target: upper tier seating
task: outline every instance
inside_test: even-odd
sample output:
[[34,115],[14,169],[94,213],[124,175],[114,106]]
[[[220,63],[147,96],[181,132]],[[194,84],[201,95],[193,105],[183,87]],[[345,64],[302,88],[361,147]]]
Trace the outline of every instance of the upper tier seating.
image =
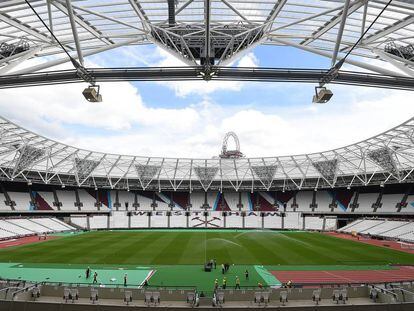
[[[241,202],[243,211],[271,211],[275,210],[274,202],[275,198],[280,211],[325,213],[329,212],[362,214],[399,213],[414,213],[414,194],[410,194],[402,208],[398,209],[396,205],[402,201],[410,185],[405,185],[398,187],[382,188],[364,187],[352,189],[334,189],[313,191],[309,190],[276,192],[256,191],[252,193],[248,191],[239,192],[227,190],[222,193],[215,191],[204,192],[199,190],[191,192],[157,191],[96,190],[79,188],[75,189],[68,187],[64,189],[56,188],[56,198],[51,187],[38,190],[31,190],[38,209],[69,211],[89,211],[98,210],[105,211],[109,209],[117,211],[152,210],[160,211],[175,210],[184,210],[190,202],[192,210],[202,210],[206,200],[209,211],[216,211],[224,210],[238,211],[239,200]],[[10,200],[16,203],[14,207],[5,204],[6,198],[5,193],[0,193],[0,211],[9,211],[14,210],[18,211],[36,209],[31,203],[31,196],[29,190],[23,188],[19,189],[14,185],[10,185],[11,191],[7,190]],[[80,204],[76,204],[76,190],[78,194]],[[297,206],[294,210],[292,206],[295,200]],[[381,203],[374,206],[375,203]]]
[[75,193],[74,191],[64,190],[58,190],[56,191],[60,202],[62,203],[62,205],[61,209],[64,210],[77,210],[79,209],[75,206],[76,198]]
[[96,206],[95,208],[96,199],[86,191],[82,189],[79,189],[78,192],[79,196],[79,200],[82,204],[81,210],[94,210],[98,208]]
[[24,210],[26,211],[31,209],[31,198],[29,193],[27,192],[8,192],[9,195],[11,200],[15,202],[15,209],[18,210]]

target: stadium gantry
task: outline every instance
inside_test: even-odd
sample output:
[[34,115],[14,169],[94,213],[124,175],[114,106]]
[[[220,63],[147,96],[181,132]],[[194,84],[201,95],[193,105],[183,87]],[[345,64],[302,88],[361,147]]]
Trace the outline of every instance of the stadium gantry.
[[[122,0],[117,1],[93,0],[80,1],[62,0],[7,0],[0,3],[0,76],[0,87],[6,87],[78,82],[85,80],[85,75],[76,70],[68,71],[48,71],[53,67],[70,61],[69,56],[84,67],[84,58],[120,47],[153,44],[165,50],[179,59],[187,68],[178,68],[88,69],[93,81],[220,79],[229,80],[319,82],[328,80],[333,83],[368,85],[380,87],[414,89],[413,51],[414,37],[414,4],[408,0],[344,0],[308,1],[286,0],[190,0],[186,1]],[[225,67],[258,45],[288,46],[331,59],[332,68],[345,58],[346,63],[354,66],[365,73],[336,71],[333,75],[327,70],[286,70]],[[21,64],[35,57],[43,60],[35,64]],[[380,60],[384,64],[376,64],[374,60]],[[68,54],[59,46],[60,42]],[[34,14],[28,3],[39,16]]]
[[0,143],[0,171],[2,180],[57,185],[115,189],[172,190],[230,190],[288,190],[362,186],[412,182],[414,178],[414,117],[404,123],[383,133],[351,145],[318,153],[287,156],[252,158],[226,158],[218,157],[207,159],[173,158],[121,155],[89,151],[66,145],[33,133],[5,119],[0,119],[1,138]]

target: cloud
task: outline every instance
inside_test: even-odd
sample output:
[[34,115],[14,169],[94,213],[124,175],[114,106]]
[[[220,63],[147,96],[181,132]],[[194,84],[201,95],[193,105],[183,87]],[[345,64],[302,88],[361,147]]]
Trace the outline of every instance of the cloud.
[[[353,143],[386,130],[410,118],[414,114],[413,92],[396,91],[333,85],[334,99],[326,105],[311,105],[310,100],[312,87],[305,84],[264,84],[233,82],[171,82],[157,84],[159,88],[168,87],[177,95],[167,99],[171,108],[154,107],[144,100],[140,92],[147,86],[141,83],[139,89],[128,82],[101,84],[104,99],[103,103],[87,103],[80,94],[85,84],[74,84],[2,90],[0,94],[0,114],[27,128],[51,138],[86,149],[108,152],[149,156],[188,157],[208,158],[218,155],[224,135],[229,131],[235,131],[240,139],[242,152],[251,157],[296,154],[321,151]],[[158,50],[160,54],[151,56],[150,65],[157,61],[160,66],[180,65],[178,61],[162,50]],[[248,53],[237,62],[237,66],[257,66],[258,61],[254,53]],[[228,95],[235,104],[227,105],[212,96],[216,91]],[[249,103],[241,97],[245,94],[253,94],[254,102]],[[183,97],[187,97],[185,106],[179,106]],[[273,97],[260,96],[266,90]]]
[[[70,88],[63,91],[53,90],[47,100],[40,104],[39,91],[34,93],[29,101],[15,100],[16,110],[8,109],[6,115],[31,129],[35,129],[46,135],[83,148],[102,151],[137,155],[195,157],[209,158],[219,153],[223,136],[228,131],[234,131],[238,134],[243,152],[250,157],[296,154],[321,151],[353,143],[384,131],[404,121],[413,115],[412,96],[409,92],[389,92],[387,97],[381,90],[375,99],[370,91],[364,96],[358,94],[367,91],[357,90],[356,95],[364,98],[351,101],[349,96],[344,95],[349,92],[349,88],[338,88],[335,92],[335,96],[344,96],[344,101],[322,106],[300,105],[293,108],[276,109],[272,112],[263,112],[256,108],[241,109],[225,107],[207,100],[183,109],[154,109],[144,105],[132,86],[124,86],[116,84],[113,88],[130,89],[121,99],[111,95],[108,86],[105,87],[107,100],[114,103],[107,106],[88,103],[78,99],[79,104],[68,105],[76,95],[70,95]],[[76,123],[96,130],[92,132],[84,132],[68,125]],[[63,102],[53,103],[56,98],[54,94],[63,93],[67,100]],[[10,107],[1,102],[0,107],[3,112]],[[111,131],[100,131],[99,127]],[[26,99],[29,94],[20,95]],[[124,100],[129,104],[121,104]]]
[[[159,85],[163,85],[173,90],[178,97],[186,97],[190,95],[195,94],[202,96],[205,96],[212,93],[220,91],[239,91],[245,83],[237,81],[163,81],[158,83]],[[158,47],[154,52],[160,56],[160,60],[152,64],[152,66],[159,67],[167,67],[186,66],[186,64],[166,51]],[[250,52],[239,59],[233,65],[240,67],[258,67],[259,62],[254,53]]]
[[47,119],[64,124],[80,125],[111,130],[126,130],[131,128],[134,123],[143,126],[166,126],[181,129],[185,129],[197,120],[198,116],[194,109],[190,107],[179,109],[150,108],[144,104],[135,87],[128,83],[101,83],[104,99],[103,103],[89,103],[85,101],[81,93],[85,85],[81,84],[75,84],[62,86],[27,88],[18,89],[18,96],[15,90],[3,90],[0,100],[0,109],[12,117],[27,121],[31,119]]

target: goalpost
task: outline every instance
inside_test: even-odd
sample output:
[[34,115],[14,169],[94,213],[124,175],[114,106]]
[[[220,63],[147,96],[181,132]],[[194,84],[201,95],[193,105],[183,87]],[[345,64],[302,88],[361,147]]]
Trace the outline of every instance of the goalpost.
[[397,242],[400,244],[401,248],[401,249],[405,249],[414,250],[414,243],[405,242],[401,241]]
[[41,240],[47,240],[47,233],[38,233],[38,239]]

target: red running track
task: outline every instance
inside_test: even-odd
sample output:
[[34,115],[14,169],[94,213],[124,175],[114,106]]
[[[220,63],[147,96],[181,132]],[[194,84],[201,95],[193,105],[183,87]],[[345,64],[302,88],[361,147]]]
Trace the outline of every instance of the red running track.
[[392,249],[414,254],[414,249],[407,249],[401,248],[401,244],[395,241],[382,240],[372,239],[364,237],[364,238],[358,237],[360,238],[350,235],[350,234],[334,232],[327,232],[326,234],[336,237],[355,241],[372,245],[390,248]]
[[290,279],[295,284],[319,284],[330,283],[339,284],[356,283],[354,284],[363,283],[381,283],[386,282],[409,281],[414,280],[414,266],[399,266],[394,270],[335,270],[329,271],[325,270],[321,271],[270,271],[277,279],[283,283],[287,283]]
[[17,246],[26,244],[37,243],[52,239],[57,238],[56,236],[47,236],[46,240],[39,240],[38,236],[27,236],[29,237],[25,237],[13,239],[8,240],[0,241],[0,249],[1,249],[13,246]]

